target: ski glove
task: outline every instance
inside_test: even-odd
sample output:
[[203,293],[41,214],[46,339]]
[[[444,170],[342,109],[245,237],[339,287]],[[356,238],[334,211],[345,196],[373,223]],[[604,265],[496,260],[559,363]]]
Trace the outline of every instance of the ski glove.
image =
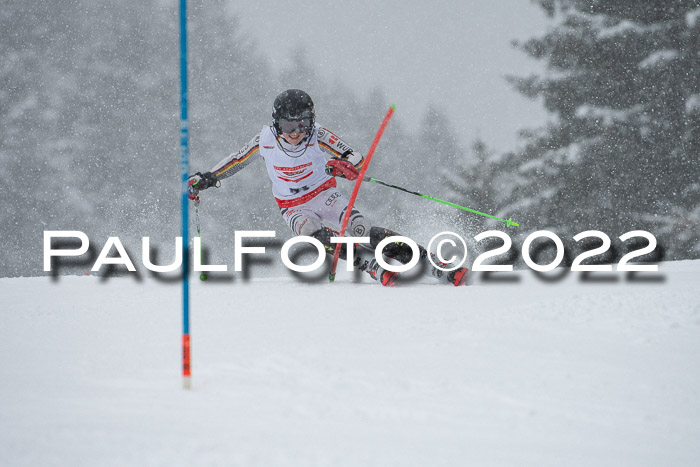
[[327,163],[325,169],[327,174],[334,177],[341,177],[352,181],[357,179],[359,175],[359,172],[353,164],[344,158],[331,158]]
[[188,178],[188,196],[190,200],[196,199],[200,191],[208,188],[213,186],[217,186],[218,180],[215,174],[208,172],[203,173],[198,172]]

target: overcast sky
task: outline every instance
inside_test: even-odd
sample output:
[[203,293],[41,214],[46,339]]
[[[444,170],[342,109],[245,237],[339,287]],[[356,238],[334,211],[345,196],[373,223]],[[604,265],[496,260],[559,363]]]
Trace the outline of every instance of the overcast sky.
[[502,77],[507,74],[526,75],[542,69],[542,65],[511,47],[511,40],[528,38],[539,35],[547,29],[546,19],[541,9],[527,0],[434,0],[423,2],[415,0],[360,0],[291,2],[279,0],[259,0],[255,2],[236,2],[230,4],[245,34],[253,39],[278,71],[288,65],[295,48],[303,47],[316,57],[320,73],[331,80],[338,79],[362,95],[379,84],[389,100],[397,106],[397,115],[410,129],[417,129],[429,103],[435,104],[451,117],[462,141],[469,144],[478,135],[494,148],[501,150],[515,149],[517,130],[542,124],[546,117],[540,103],[526,99],[512,89]]

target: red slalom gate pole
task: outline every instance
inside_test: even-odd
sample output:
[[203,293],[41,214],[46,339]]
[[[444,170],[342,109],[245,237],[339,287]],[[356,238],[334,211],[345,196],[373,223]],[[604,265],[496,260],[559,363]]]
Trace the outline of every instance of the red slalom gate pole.
[[[345,234],[354,203],[359,192],[359,189],[364,178],[374,152],[382,136],[385,129],[395,110],[395,106],[391,105],[382,122],[366,156],[363,166],[357,179],[343,219],[339,236],[343,237]],[[341,248],[335,248],[333,259],[329,276],[329,281],[333,283],[335,276]]]

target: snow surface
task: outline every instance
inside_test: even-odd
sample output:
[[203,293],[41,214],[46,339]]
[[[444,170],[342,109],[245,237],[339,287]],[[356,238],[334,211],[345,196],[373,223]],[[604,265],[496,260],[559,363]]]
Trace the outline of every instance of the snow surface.
[[471,286],[460,288],[417,282],[388,289],[341,274],[335,283],[303,283],[291,277],[192,283],[193,390],[183,390],[180,374],[181,286],[152,279],[79,277],[0,279],[3,306],[0,315],[0,465],[7,466],[238,466],[578,466],[700,466],[700,261],[662,263],[659,273],[638,273],[635,281],[622,275],[591,276],[613,280],[586,282],[573,273],[547,283],[530,271],[498,274],[513,281],[491,282],[474,273]]

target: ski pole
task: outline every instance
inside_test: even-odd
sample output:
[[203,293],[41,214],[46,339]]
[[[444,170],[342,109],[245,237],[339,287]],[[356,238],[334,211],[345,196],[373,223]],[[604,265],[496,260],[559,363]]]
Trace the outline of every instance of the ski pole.
[[364,177],[365,181],[373,182],[385,186],[418,196],[450,206],[492,219],[506,223],[507,227],[514,226],[519,226],[519,224],[515,222],[510,218],[506,220],[466,207],[430,196],[391,184],[382,181],[371,177]]
[[[194,199],[195,222],[197,234],[200,240],[200,258],[202,258],[202,254],[201,233],[199,215],[200,198],[198,194]],[[208,278],[207,274],[204,270],[200,275],[200,280],[205,282]]]
[[[361,183],[365,179],[365,175],[373,154],[390,119],[395,109],[395,105],[391,105],[384,118],[373,141],[367,154],[358,178],[357,179],[343,219],[339,236],[343,237],[345,233],[356,197],[357,197]],[[341,248],[337,247],[335,249],[328,281],[333,282],[335,278],[336,270]],[[349,257],[347,260],[350,261]]]

